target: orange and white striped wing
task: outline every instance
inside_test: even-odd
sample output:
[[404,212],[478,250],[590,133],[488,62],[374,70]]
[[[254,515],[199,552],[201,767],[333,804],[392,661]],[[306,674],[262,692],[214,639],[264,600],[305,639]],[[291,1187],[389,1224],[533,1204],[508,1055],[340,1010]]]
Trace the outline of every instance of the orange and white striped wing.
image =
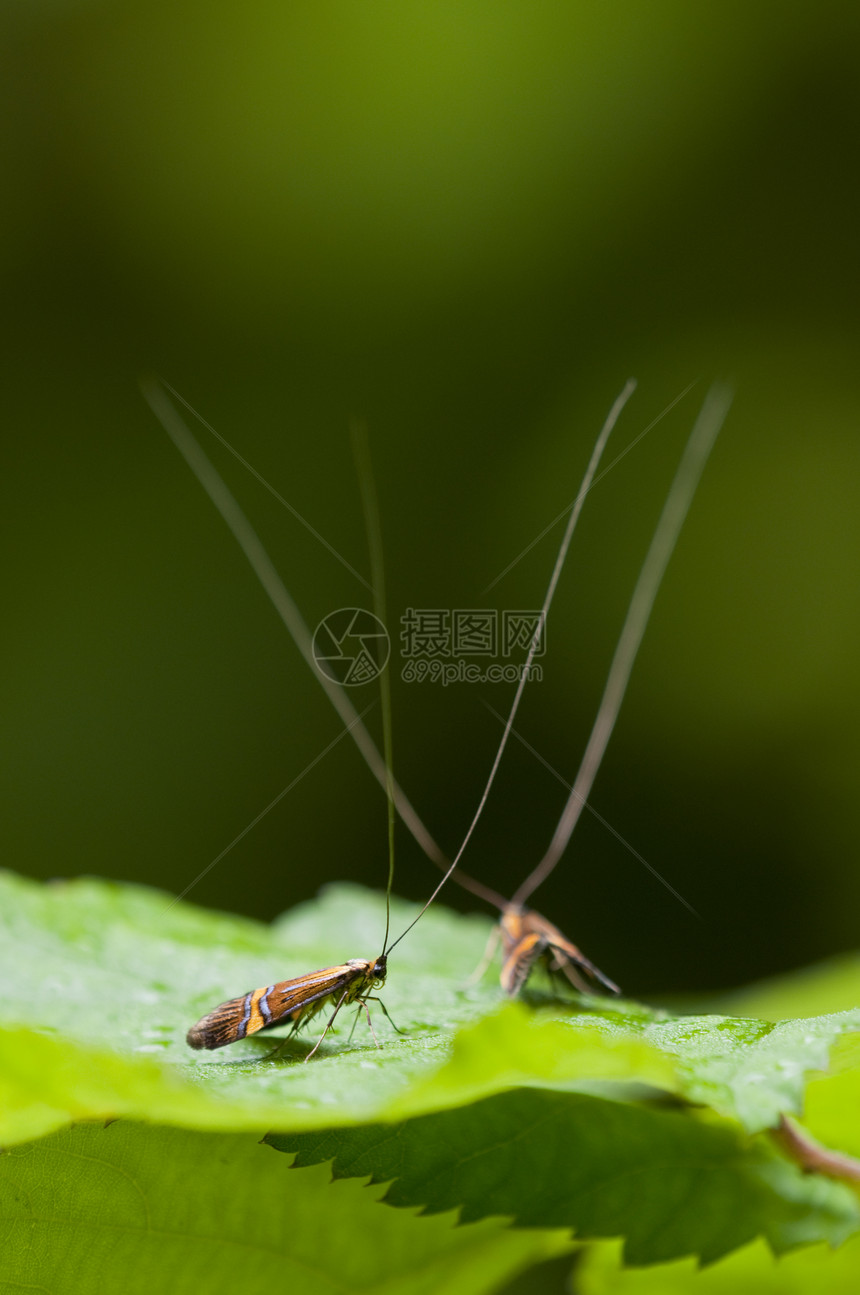
[[505,945],[503,963],[500,975],[501,986],[506,993],[512,996],[518,993],[528,978],[536,962],[546,950],[546,942],[537,933],[527,933],[517,942]]
[[246,994],[223,1003],[202,1018],[187,1033],[187,1044],[194,1049],[216,1049],[290,1019],[295,1027],[321,1010],[329,998],[336,1002],[346,993],[349,1000],[360,991],[359,981],[364,982],[371,963],[357,959],[350,962],[312,972],[296,978],[250,991]]
[[522,988],[536,963],[542,958],[547,960],[552,971],[562,971],[578,991],[588,991],[588,986],[576,972],[581,971],[614,995],[620,993],[619,987],[580,951],[561,931],[535,910],[510,908],[502,914],[500,922],[503,946],[503,964],[500,978],[502,987],[508,995],[515,995]]

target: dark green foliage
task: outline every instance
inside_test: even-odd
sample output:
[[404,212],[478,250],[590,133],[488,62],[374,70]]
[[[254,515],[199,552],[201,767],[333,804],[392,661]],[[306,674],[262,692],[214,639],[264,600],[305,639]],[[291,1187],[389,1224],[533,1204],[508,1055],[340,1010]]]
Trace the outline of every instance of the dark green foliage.
[[397,1126],[371,1125],[332,1134],[272,1135],[266,1140],[278,1149],[297,1152],[297,1166],[332,1159],[334,1176],[370,1176],[373,1181],[394,1180],[384,1199],[394,1206],[423,1205],[431,1214],[458,1206],[465,1221],[496,1215],[511,1216],[522,1227],[569,1227],[581,1238],[625,1236],[625,1259],[632,1265],[659,1262],[694,1253],[707,1263],[763,1234],[777,1252],[811,1239],[843,1240],[858,1224],[858,1211],[847,1189],[801,1173],[760,1138],[749,1140],[731,1123],[703,1120],[689,1114],[583,1095],[519,1089],[455,1111],[419,1118]]

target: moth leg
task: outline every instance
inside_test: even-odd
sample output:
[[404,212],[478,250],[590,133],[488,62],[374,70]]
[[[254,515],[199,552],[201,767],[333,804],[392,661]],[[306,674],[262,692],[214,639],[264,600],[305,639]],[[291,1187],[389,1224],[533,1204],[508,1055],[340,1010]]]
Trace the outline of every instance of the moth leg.
[[382,1046],[379,1042],[373,1027],[369,1009],[367,1006],[367,999],[361,999],[361,1006],[364,1010],[369,1028],[375,1044],[378,1049]]
[[278,1058],[283,1052],[287,1044],[297,1032],[300,1022],[294,1021],[287,1035],[280,1039],[271,1050],[260,1058],[261,1063]]
[[293,1020],[288,1033],[282,1039],[277,1042],[272,1050],[261,1057],[260,1060],[265,1061],[276,1059],[283,1053],[289,1041],[297,1034],[303,1023],[303,1018],[301,1014]]
[[564,1001],[569,1001],[566,991],[568,987],[568,983],[562,976],[559,963],[555,962],[551,963],[547,961],[545,967],[553,995],[557,998]]
[[[361,1018],[361,1008],[364,1008],[360,1001],[359,1010],[356,1011],[354,1023],[352,1021],[352,1029],[350,1032],[350,1036],[347,1040],[347,1049],[352,1041],[352,1035],[354,1035],[357,1024]],[[369,1017],[368,1019],[368,1025],[369,1023]]]
[[501,927],[496,923],[491,932],[484,953],[478,965],[464,983],[464,986],[476,984],[482,979],[493,959],[501,936]]
[[315,1054],[331,1028],[342,1006],[347,1000],[348,990],[344,990],[322,1034],[310,1052],[305,1058],[306,1064]]
[[283,1051],[286,1044],[292,1036],[293,1030],[289,1034],[282,1039],[267,1053],[260,1058],[261,1062],[272,1060],[277,1058]]
[[551,972],[561,972],[578,992],[588,994],[592,992],[588,984],[579,974],[575,968],[573,963],[568,957],[553,948],[554,960],[550,968]]
[[[560,970],[573,985],[581,992],[592,994],[596,992],[596,986],[618,996],[622,990],[597,967],[584,957],[579,961],[572,957],[569,951],[556,944],[550,944],[555,960],[550,970]],[[585,981],[579,976],[575,968],[581,968],[591,980]]]
[[368,995],[368,999],[377,1002],[393,1029],[399,1034],[406,1035],[408,1032],[397,1027],[383,1001],[378,997],[374,995]]

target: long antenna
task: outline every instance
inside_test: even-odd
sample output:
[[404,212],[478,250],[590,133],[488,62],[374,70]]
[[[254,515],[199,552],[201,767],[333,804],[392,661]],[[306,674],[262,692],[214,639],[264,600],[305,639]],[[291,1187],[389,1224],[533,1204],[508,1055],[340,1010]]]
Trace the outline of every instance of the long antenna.
[[[357,711],[343,690],[317,668],[312,651],[312,637],[298,609],[253,527],[227,486],[166,394],[160,379],[150,376],[140,380],[140,388],[153,413],[186,461],[231,532],[302,656],[351,735],[371,772],[386,793],[391,789],[398,814],[421,849],[442,870],[449,868],[449,861],[392,775]],[[507,900],[493,889],[459,871],[456,878],[460,885],[500,910],[506,906]]]
[[501,740],[479,803],[462,843],[444,875],[418,914],[392,945],[391,950],[407,934],[435,899],[458,865],[484,809],[507,743],[535,654],[541,640],[547,617],[584,500],[590,489],[607,441],[623,409],[636,387],[635,380],[629,379],[614,403],[597,438],[578,493],[574,502],[550,580],[535,632],[533,636]]
[[[359,483],[370,559],[374,609],[377,618],[385,628],[387,619],[386,595],[381,522],[366,426],[363,421],[352,419],[350,426],[350,435]],[[380,667],[380,687],[383,733],[383,750],[386,772],[389,871],[386,892],[386,921],[382,953],[386,953],[390,928],[390,904],[394,875],[395,803],[393,784],[392,714],[390,677],[386,663],[376,662]]]
[[365,578],[274,488],[211,424],[207,422],[175,388],[164,379],[160,379],[161,383],[199,422],[288,512],[339,562],[363,585],[370,591],[371,586]]
[[471,837],[485,806],[511,732],[535,654],[540,644],[556,588],[585,499],[590,490],[606,444],[626,403],[635,390],[636,382],[631,378],[625,385],[612,407],[597,438],[577,495],[574,501],[540,613],[537,628],[532,639],[502,736],[483,792],[472,820],[451,867],[456,867]]
[[656,528],[633,594],[610,668],[600,706],[573,787],[545,856],[516,891],[511,903],[521,905],[551,873],[565,849],[589,795],[617,718],[641,641],[661,582],[709,454],[730,408],[733,393],[727,385],[717,382],[708,392],[689,438]]

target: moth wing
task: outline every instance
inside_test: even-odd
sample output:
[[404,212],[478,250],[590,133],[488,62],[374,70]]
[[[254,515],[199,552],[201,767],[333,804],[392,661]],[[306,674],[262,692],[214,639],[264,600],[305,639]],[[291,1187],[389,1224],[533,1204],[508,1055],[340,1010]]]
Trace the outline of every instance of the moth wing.
[[195,1049],[216,1049],[235,1041],[238,1037],[237,1028],[245,1013],[247,994],[224,1002],[200,1019],[187,1033],[186,1040],[189,1046]]
[[562,971],[576,988],[587,993],[589,988],[575,972],[574,967],[582,970],[593,980],[599,983],[610,992],[617,995],[621,993],[620,988],[580,951],[573,943],[563,937],[561,941],[547,939],[547,944],[556,957],[553,969]]
[[556,927],[540,914],[530,909],[524,916],[524,927],[541,935],[547,947],[551,949],[555,955],[555,962],[552,969],[562,971],[576,989],[587,992],[589,987],[576,975],[574,968],[578,968],[613,994],[621,994],[620,988],[583,954],[581,950]]
[[512,996],[517,994],[527,979],[536,961],[546,949],[546,940],[536,932],[526,934],[505,956],[500,975],[501,986],[506,993]]
[[346,963],[335,967],[325,968],[272,986],[267,995],[267,1007],[271,1018],[262,1028],[276,1025],[288,1018],[298,1020],[301,1013],[308,1007],[332,996],[338,996],[356,977],[356,968]]

